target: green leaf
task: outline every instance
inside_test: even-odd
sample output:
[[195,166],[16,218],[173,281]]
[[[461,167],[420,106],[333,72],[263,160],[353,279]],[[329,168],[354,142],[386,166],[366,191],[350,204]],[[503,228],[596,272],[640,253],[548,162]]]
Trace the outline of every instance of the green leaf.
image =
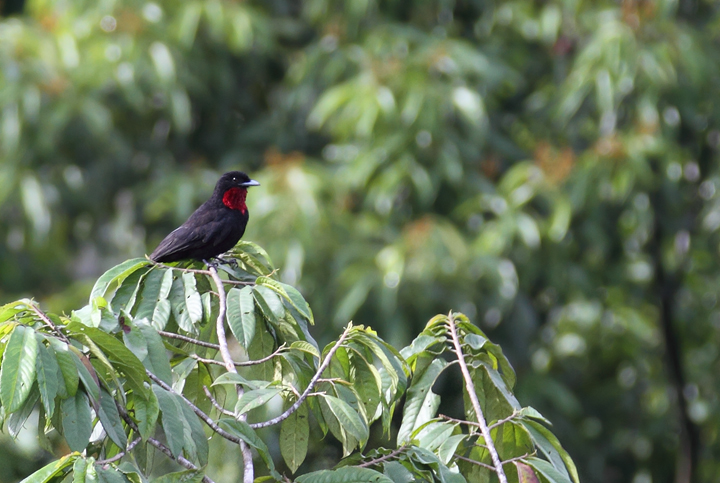
[[180,398],[180,397],[175,396],[176,402],[182,409],[184,415],[184,419],[186,423],[185,430],[185,448],[192,447],[194,450],[189,453],[194,455],[198,462],[201,466],[205,466],[208,461],[209,448],[207,436],[204,431],[203,426],[198,417],[188,405]]
[[274,463],[267,447],[264,442],[246,422],[234,419],[224,418],[218,421],[219,425],[232,434],[246,442],[248,445],[257,450],[263,460],[267,466],[271,474],[278,480],[283,479],[275,469]]
[[[56,357],[59,368],[59,372],[58,376],[62,377],[62,381],[58,380],[58,393],[64,397],[73,397],[77,391],[79,383],[79,377],[77,368],[73,356],[70,352],[67,344],[50,336],[48,339]],[[65,394],[61,393],[64,386]]]
[[84,392],[78,391],[74,397],[66,399],[61,402],[62,426],[64,436],[71,450],[81,452],[85,449],[88,444],[92,429],[92,421],[90,408],[86,394]]
[[302,404],[299,408],[283,421],[281,425],[279,441],[281,454],[291,472],[295,473],[307,456],[309,432],[308,411],[306,405]]
[[540,480],[530,466],[526,464],[519,461],[514,461],[517,470],[518,476],[518,483],[541,483]]
[[235,373],[223,373],[215,379],[212,385],[230,384],[235,385],[242,385],[248,388],[253,389],[265,388],[271,383],[267,381],[262,381],[248,380],[239,374]]
[[141,438],[145,441],[154,434],[157,420],[160,411],[158,400],[154,391],[148,391],[141,395],[133,395],[134,399],[134,415],[140,434]]
[[285,309],[280,299],[276,293],[266,287],[256,285],[253,288],[253,294],[257,303],[265,317],[274,324],[277,324],[283,317],[285,313]]
[[290,346],[291,349],[293,349],[308,353],[317,358],[320,359],[320,354],[318,348],[308,342],[304,341],[294,341]]
[[129,483],[129,480],[124,473],[110,465],[107,469],[97,464],[94,464],[93,468],[97,475],[98,483]]
[[112,268],[103,274],[96,282],[91,292],[89,299],[91,301],[99,296],[104,297],[108,290],[112,288],[115,284],[119,285],[131,274],[142,267],[150,265],[147,260],[140,258],[136,258],[124,262]]
[[570,477],[565,473],[560,472],[555,466],[544,460],[534,457],[529,457],[523,460],[526,463],[547,479],[549,483],[571,483]]
[[227,299],[227,317],[228,323],[233,334],[243,348],[248,349],[254,337],[256,328],[254,299],[253,298],[252,287],[248,286],[241,289],[233,288],[228,292]]
[[353,467],[342,467],[336,470],[324,470],[312,472],[301,476],[296,479],[296,483],[394,483],[391,479],[381,473],[367,468]]
[[168,445],[174,457],[178,457],[182,452],[184,444],[184,417],[182,413],[182,409],[176,404],[174,399],[171,394],[164,389],[156,385],[152,385],[152,389],[158,401],[161,412],[161,416],[162,426],[165,433]]
[[98,412],[98,416],[105,431],[112,441],[121,449],[125,449],[127,445],[127,439],[117,407],[114,398],[107,392],[101,388],[100,405]]
[[567,476],[569,472],[573,482],[579,483],[579,476],[575,465],[567,452],[562,446],[557,438],[554,434],[541,424],[535,421],[527,420],[523,420],[519,423],[528,430],[533,441],[541,450],[550,461],[556,470]]
[[72,453],[63,457],[56,461],[52,462],[21,481],[20,483],[48,483],[60,474],[65,472],[66,469],[73,465],[75,461],[80,455],[77,453]]
[[88,467],[88,461],[84,458],[78,458],[75,462],[73,466],[73,483],[86,483],[86,479]]
[[145,391],[144,383],[148,381],[143,364],[138,359],[125,345],[114,337],[96,328],[86,326],[74,321],[67,325],[67,330],[76,337],[82,340],[82,336],[87,337],[99,347],[107,357],[110,362],[123,373],[126,379],[128,386],[135,391],[141,393]]
[[269,288],[278,294],[286,300],[304,317],[313,325],[314,321],[311,309],[306,301],[297,289],[289,285],[277,281],[265,276],[261,276],[256,279],[256,284],[262,286]]
[[168,271],[162,270],[157,268],[153,268],[144,275],[140,283],[140,289],[138,293],[136,305],[133,311],[134,318],[137,320],[145,318],[151,320],[153,316],[156,306],[160,299],[161,284],[164,280],[164,277]]
[[6,414],[14,412],[20,408],[30,392],[36,376],[37,342],[34,330],[22,325],[17,325],[10,336],[3,355],[3,362],[0,371],[0,400],[5,409]]
[[78,375],[94,406],[99,403],[100,393],[99,381],[94,368],[87,357],[81,353],[74,347],[70,345],[71,355]]
[[8,431],[13,438],[17,437],[23,426],[32,413],[38,402],[40,395],[36,385],[33,385],[32,389],[20,409],[12,413],[8,419],[7,422]]
[[409,442],[414,431],[435,417],[440,401],[440,397],[436,394],[432,392],[432,387],[439,376],[449,363],[442,359],[434,359],[421,374],[415,374],[410,387],[407,392],[406,401],[401,426],[397,438],[398,444]]
[[367,425],[356,411],[345,401],[336,397],[327,395],[322,396],[327,403],[330,409],[340,423],[344,430],[348,431],[362,444],[367,441],[369,434]]
[[149,370],[167,384],[173,384],[172,371],[165,347],[161,337],[155,328],[140,320],[135,326],[143,336],[147,344],[147,357],[143,362]]
[[252,390],[245,393],[243,395],[237,402],[235,408],[235,413],[239,415],[244,414],[251,410],[267,403],[271,399],[281,393],[283,389],[279,387],[270,387],[267,388]]
[[44,345],[42,336],[37,333],[38,343],[38,350],[37,367],[36,367],[38,387],[43,405],[48,415],[53,415],[55,408],[55,398],[58,392],[58,376],[60,369],[53,349]]
[[202,303],[200,295],[197,290],[196,285],[196,279],[194,273],[183,273],[182,278],[185,291],[185,302],[189,319],[192,324],[198,323],[202,318]]

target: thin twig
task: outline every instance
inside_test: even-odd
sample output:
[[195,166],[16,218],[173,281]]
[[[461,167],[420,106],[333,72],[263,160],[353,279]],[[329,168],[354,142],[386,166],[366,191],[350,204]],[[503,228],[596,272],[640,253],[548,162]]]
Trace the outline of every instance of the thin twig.
[[480,424],[477,423],[472,421],[456,419],[448,416],[447,415],[439,414],[438,417],[455,423],[464,424],[475,427],[480,428]]
[[44,323],[50,327],[52,331],[58,335],[63,341],[69,344],[69,340],[59,329],[49,317],[37,306],[33,303],[27,304],[31,309]]
[[[196,269],[176,267],[170,266],[166,264],[160,262],[156,262],[146,257],[153,265],[167,269],[172,270],[207,275],[212,276],[209,270]],[[223,283],[227,284],[240,285],[255,285],[255,282],[246,281],[230,280],[223,280]]]
[[407,445],[403,445],[390,453],[381,457],[376,458],[355,466],[362,467],[367,467],[371,466],[376,465],[387,460],[395,457],[403,452],[407,447]]
[[477,396],[473,382],[464,358],[464,354],[461,347],[456,325],[452,311],[448,316],[448,324],[454,348],[465,382],[467,392],[471,402],[479,424],[481,433],[487,445],[490,454],[500,483],[507,483],[507,478],[505,474],[496,448],[492,439]]
[[107,465],[114,462],[119,460],[125,456],[128,453],[133,450],[133,449],[141,440],[141,438],[137,438],[128,444],[127,448],[114,456],[110,458],[102,460],[97,460],[96,463],[100,465]]
[[513,409],[513,413],[509,416],[503,419],[499,420],[494,423],[489,425],[487,429],[491,430],[516,418],[519,414],[519,412]]
[[340,337],[333,347],[330,350],[318,369],[316,373],[311,380],[305,390],[295,403],[279,416],[270,420],[263,422],[250,424],[251,427],[256,429],[270,426],[281,422],[291,415],[295,411],[298,409],[305,399],[309,396],[317,382],[321,378],[322,374],[329,365],[333,356],[337,350],[343,343],[347,337],[352,327],[352,324],[348,324]]
[[244,441],[228,433],[221,428],[204,412],[182,394],[177,392],[170,386],[163,381],[150,371],[146,370],[146,373],[151,380],[167,391],[172,393],[182,398],[185,402],[196,414],[199,417],[214,431],[219,435],[234,443],[239,444]]
[[203,341],[179,334],[158,330],[158,332],[161,336],[186,342],[196,345],[217,350],[221,350],[220,349],[219,345],[208,342]]
[[478,465],[488,469],[492,471],[497,471],[495,467],[491,465],[484,463],[456,454],[455,453],[454,457],[464,461]]
[[206,395],[210,400],[213,406],[221,412],[221,413],[234,418],[236,417],[235,413],[226,409],[221,405],[217,401],[213,396],[211,392],[206,385],[202,387]]
[[[233,361],[233,364],[237,367],[243,367],[256,365],[264,363],[273,358],[285,350],[285,344],[283,343],[278,349],[271,354],[263,358],[257,360],[253,360],[245,361],[241,362]],[[201,362],[208,364],[220,365],[225,367],[225,362],[213,359],[203,358],[195,354],[190,354],[190,357]]]
[[[227,371],[231,373],[238,373],[229,350],[225,330],[226,296],[222,280],[219,275],[215,266],[211,265],[206,262],[208,266],[209,274],[212,278],[216,286],[216,289],[219,295],[219,306],[218,315],[216,323],[216,331],[218,339],[219,350]],[[244,466],[243,479],[244,483],[254,483],[254,469],[251,449],[244,441],[240,440],[239,444],[243,458]],[[243,392],[242,386],[238,385],[237,388],[238,398],[242,396]],[[242,415],[238,418],[242,421],[246,421],[246,415]]]

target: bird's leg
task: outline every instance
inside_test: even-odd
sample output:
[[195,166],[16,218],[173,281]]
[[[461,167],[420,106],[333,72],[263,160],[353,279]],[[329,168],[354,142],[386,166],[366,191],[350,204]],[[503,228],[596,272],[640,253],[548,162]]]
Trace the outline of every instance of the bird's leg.
[[206,266],[215,268],[217,271],[217,263],[214,259],[210,259],[210,261],[204,259],[202,260],[206,265]]
[[234,268],[239,268],[239,265],[237,260],[233,258],[227,258],[220,256],[219,256],[215,258],[217,260],[224,264],[228,265]]

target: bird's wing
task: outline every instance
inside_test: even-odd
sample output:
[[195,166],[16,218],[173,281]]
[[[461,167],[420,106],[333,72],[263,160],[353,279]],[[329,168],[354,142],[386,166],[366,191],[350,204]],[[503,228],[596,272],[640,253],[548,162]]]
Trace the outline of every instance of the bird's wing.
[[209,217],[207,212],[198,210],[182,225],[166,236],[153,252],[151,255],[152,260],[163,259],[192,250],[200,246],[214,245],[215,246],[222,242],[227,236],[228,228],[226,223],[216,217]]

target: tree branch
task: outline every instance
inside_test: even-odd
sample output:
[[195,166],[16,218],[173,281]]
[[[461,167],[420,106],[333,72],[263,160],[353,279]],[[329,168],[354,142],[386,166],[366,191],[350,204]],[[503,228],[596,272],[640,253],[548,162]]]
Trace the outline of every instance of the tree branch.
[[100,465],[106,465],[114,462],[119,460],[132,450],[141,440],[141,438],[137,438],[131,442],[124,451],[122,451],[116,455],[110,458],[102,460],[97,460],[96,463]]
[[346,339],[353,325],[349,323],[336,343],[330,350],[318,369],[316,373],[311,380],[305,390],[295,403],[280,415],[274,418],[265,422],[249,424],[254,429],[266,427],[282,422],[300,407],[304,400],[309,396],[317,382],[321,378],[322,374],[329,365],[334,354]]
[[161,336],[186,342],[196,345],[217,350],[221,350],[220,349],[219,345],[208,342],[203,341],[179,334],[158,330],[158,332]]
[[507,483],[508,481],[503,469],[497,450],[492,439],[477,396],[473,382],[464,358],[465,357],[462,351],[455,321],[451,311],[448,316],[448,324],[454,348],[463,376],[468,394],[480,426],[480,430],[492,459],[494,465],[494,469],[497,474],[500,483]]
[[407,449],[407,445],[402,445],[402,446],[388,454],[368,461],[355,466],[359,467],[367,467],[375,465],[395,457],[400,454]]
[[65,336],[48,316],[37,306],[33,303],[27,304],[35,314],[57,335],[66,343],[69,344],[69,339]]
[[[219,350],[225,366],[226,370],[231,373],[237,373],[235,365],[229,350],[225,331],[226,297],[223,282],[219,275],[215,266],[205,262],[208,267],[209,274],[215,283],[219,298],[219,306],[218,315],[216,323],[216,331],[218,339]],[[254,483],[254,469],[251,449],[244,441],[240,440],[239,443],[243,457],[244,466],[243,479],[244,483]],[[237,386],[238,397],[241,397],[243,390],[241,386]],[[247,418],[242,414],[239,419],[243,421]]]
[[206,395],[210,400],[213,406],[221,412],[222,414],[233,417],[236,417],[235,413],[226,409],[221,405],[217,401],[213,396],[211,392],[206,385],[202,387]]
[[[284,343],[277,349],[271,354],[263,358],[257,360],[253,360],[245,361],[241,362],[233,361],[233,364],[237,367],[243,367],[256,365],[264,363],[273,358],[285,350],[285,345]],[[201,362],[208,364],[220,365],[225,367],[225,362],[213,359],[203,358],[195,354],[190,354],[190,357]],[[219,345],[218,348],[219,351]]]

